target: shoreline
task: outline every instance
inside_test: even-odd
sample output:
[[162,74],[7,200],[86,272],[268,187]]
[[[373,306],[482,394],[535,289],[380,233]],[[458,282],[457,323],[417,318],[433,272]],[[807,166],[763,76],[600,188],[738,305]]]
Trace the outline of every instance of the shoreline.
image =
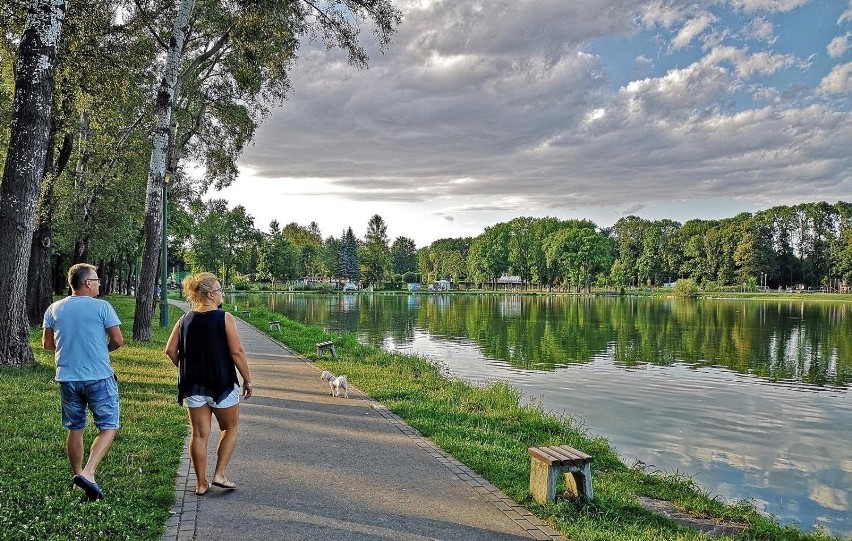
[[[559,296],[583,298],[592,297],[597,298],[601,297],[618,299],[647,298],[682,300],[712,299],[717,300],[746,300],[803,301],[824,302],[831,301],[852,303],[852,293],[829,293],[813,291],[791,292],[752,292],[702,291],[693,298],[676,297],[670,290],[634,291],[623,294],[611,291],[598,291],[590,293],[580,293],[557,291],[489,290],[485,289],[465,290],[431,291],[419,290],[415,291],[393,290],[368,291],[316,290],[295,289],[288,290],[251,289],[227,291],[225,295],[270,294],[296,294],[319,295],[327,294],[348,295],[422,295],[426,296],[439,295],[490,295],[513,296]],[[178,295],[172,293],[170,298],[179,299]]]

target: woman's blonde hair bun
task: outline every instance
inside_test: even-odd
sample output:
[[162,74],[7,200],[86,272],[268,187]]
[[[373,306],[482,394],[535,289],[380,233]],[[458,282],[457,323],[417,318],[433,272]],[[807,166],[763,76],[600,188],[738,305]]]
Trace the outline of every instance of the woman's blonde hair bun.
[[202,272],[194,274],[187,275],[182,282],[183,294],[193,307],[197,307],[203,304],[206,298],[206,294],[216,289],[217,276],[209,272]]

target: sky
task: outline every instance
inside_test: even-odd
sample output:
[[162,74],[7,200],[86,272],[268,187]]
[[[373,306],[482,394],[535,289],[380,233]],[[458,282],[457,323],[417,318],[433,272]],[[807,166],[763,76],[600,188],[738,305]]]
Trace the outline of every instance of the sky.
[[315,220],[325,236],[340,236],[348,226],[361,238],[373,214],[383,217],[390,241],[404,235],[422,247],[440,238],[475,237],[489,226],[521,216],[589,219],[606,228],[628,214],[648,219],[717,219],[777,206],[813,201],[852,201],[852,0],[395,0],[404,18],[386,51],[380,51],[368,26],[359,37],[370,53],[370,67],[362,71],[347,65],[343,52],[305,41],[291,75],[292,95],[266,119],[239,161],[240,176],[228,189],[208,194],[244,206],[264,232],[271,221],[306,225]]

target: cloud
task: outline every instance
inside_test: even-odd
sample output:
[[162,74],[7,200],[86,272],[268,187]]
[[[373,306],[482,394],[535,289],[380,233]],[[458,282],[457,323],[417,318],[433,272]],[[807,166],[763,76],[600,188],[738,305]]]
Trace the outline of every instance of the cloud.
[[672,39],[671,46],[671,50],[677,50],[687,46],[690,42],[701,34],[711,24],[717,20],[712,14],[706,13],[698,17],[690,20],[686,22],[676,36]]
[[823,78],[819,86],[819,91],[824,94],[852,94],[852,62],[835,66],[828,75]]
[[842,36],[838,36],[831,40],[827,47],[827,52],[831,58],[839,58],[845,55],[850,50],[850,38],[852,38],[852,32],[848,32]]
[[769,44],[773,44],[777,42],[777,37],[774,32],[774,25],[769,21],[762,17],[757,17],[751,21],[744,27],[743,32],[744,36],[749,38]]
[[733,0],[729,3],[736,9],[749,13],[765,11],[772,12],[788,12],[806,5],[811,0]]
[[837,24],[840,25],[844,23],[844,22],[848,22],[852,21],[852,1],[849,2],[849,7],[842,13],[838,19]]

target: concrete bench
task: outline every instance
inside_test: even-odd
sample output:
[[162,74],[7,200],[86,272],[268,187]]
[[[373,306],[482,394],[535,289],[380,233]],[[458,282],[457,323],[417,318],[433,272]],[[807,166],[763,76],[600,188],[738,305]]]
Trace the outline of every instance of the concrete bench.
[[324,342],[316,343],[317,356],[321,358],[324,352],[328,351],[333,359],[337,358],[336,350],[333,341],[326,341]]
[[268,322],[268,330],[275,330],[280,331],[280,322],[273,320],[272,320]]
[[237,313],[239,315],[245,315],[246,317],[250,317],[251,313],[251,311],[249,310],[237,310],[236,314]]
[[529,490],[536,502],[543,504],[555,501],[556,486],[559,475],[565,475],[566,492],[570,497],[583,496],[589,499],[593,498],[592,482],[590,464],[593,458],[582,452],[567,446],[554,446],[550,447],[532,447],[528,449],[531,459],[531,466]]

